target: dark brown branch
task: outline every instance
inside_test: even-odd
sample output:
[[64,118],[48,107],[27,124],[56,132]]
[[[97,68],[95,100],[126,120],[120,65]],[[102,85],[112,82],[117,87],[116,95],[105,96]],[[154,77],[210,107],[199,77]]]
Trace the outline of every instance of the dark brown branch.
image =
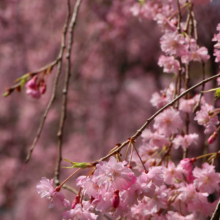
[[178,23],[177,30],[180,35],[181,32],[181,25],[180,27],[182,17],[181,12],[179,0],[175,0],[177,1],[178,15]]
[[[174,99],[169,103],[160,109],[153,115],[149,118],[147,120],[143,126],[138,130],[137,131],[137,132],[130,138],[134,140],[136,139],[141,135],[143,131],[152,120],[158,115],[166,109],[171,106],[178,100],[183,97],[191,91],[200,86],[203,85],[208,82],[219,77],[220,77],[220,74],[217,74],[217,75],[210,77],[204,80],[203,80],[190,88],[189,89],[184,91],[184,92]],[[106,160],[107,159],[111,156],[118,152],[130,142],[128,139],[127,141],[123,142],[117,149],[113,151],[109,154],[94,162],[93,161],[93,165],[95,165],[100,161]]]
[[213,214],[210,220],[219,220],[220,216],[220,201],[219,201]]
[[49,111],[56,97],[56,93],[58,81],[61,72],[62,66],[62,60],[64,52],[66,46],[65,45],[66,36],[68,25],[70,18],[70,0],[67,0],[67,11],[68,9],[66,20],[63,29],[62,39],[61,43],[61,47],[60,52],[56,60],[58,60],[57,67],[57,72],[53,85],[53,90],[52,95],[49,102],[46,108],[40,124],[38,130],[31,147],[29,153],[26,158],[26,163],[29,161],[35,146],[37,142],[40,137],[41,133],[42,130],[46,119]]
[[[198,109],[200,105],[201,100],[203,95],[202,91],[204,91],[205,87],[205,83],[203,83],[202,86],[201,92],[199,98],[199,99],[195,106],[193,110],[193,113],[195,113]],[[205,64],[206,63],[202,62],[202,73],[203,81],[205,78]]]
[[73,41],[73,37],[74,29],[76,24],[79,8],[82,0],[77,0],[75,6],[74,5],[74,10],[72,16],[69,27],[69,41],[68,45],[66,58],[67,60],[66,72],[65,76],[65,80],[63,89],[63,93],[62,110],[61,114],[59,127],[57,135],[58,139],[58,157],[55,170],[55,184],[58,186],[60,182],[59,179],[60,168],[60,164],[62,159],[62,144],[63,132],[64,124],[66,119],[67,103],[67,96],[69,85],[69,81],[71,73],[71,54]]

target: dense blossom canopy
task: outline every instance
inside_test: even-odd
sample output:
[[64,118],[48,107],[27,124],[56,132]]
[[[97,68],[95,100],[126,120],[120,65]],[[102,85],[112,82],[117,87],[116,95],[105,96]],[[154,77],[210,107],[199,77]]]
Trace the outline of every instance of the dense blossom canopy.
[[[74,220],[85,219],[170,220],[204,220],[211,219],[219,200],[219,184],[220,180],[219,165],[218,133],[220,129],[219,118],[219,85],[220,77],[216,76],[220,59],[220,44],[219,3],[213,0],[193,0],[101,1],[67,0],[62,3],[58,0],[53,1],[3,0],[0,4],[1,56],[2,83],[6,88],[4,96],[11,96],[2,102],[0,109],[1,132],[0,159],[0,173],[2,177],[0,188],[0,212],[3,220],[13,220],[16,212],[16,219],[53,219]],[[190,88],[199,82],[195,89]],[[215,98],[211,96],[214,90]]]

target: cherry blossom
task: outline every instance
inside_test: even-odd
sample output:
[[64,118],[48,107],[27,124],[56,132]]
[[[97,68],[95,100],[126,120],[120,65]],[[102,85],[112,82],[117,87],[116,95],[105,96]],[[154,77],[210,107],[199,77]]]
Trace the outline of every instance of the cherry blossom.
[[220,174],[215,172],[215,167],[206,163],[205,162],[202,166],[202,169],[201,169],[197,167],[193,170],[193,175],[195,176],[194,185],[202,192],[206,192],[210,194],[214,192],[215,190],[219,190],[219,185],[218,185],[220,181]]
[[142,137],[144,142],[150,141],[149,142],[149,143],[151,146],[155,146],[161,148],[165,147],[164,146],[164,145],[168,145],[169,141],[168,141],[167,137],[163,136],[165,135],[160,134],[157,132],[152,133],[149,129],[145,129],[142,133],[141,137]]
[[49,208],[51,208],[55,205],[58,206],[62,206],[67,207],[71,204],[70,203],[67,199],[66,200],[63,194],[55,189],[53,186],[53,179],[50,180],[44,177],[42,177],[41,181],[37,184],[36,189],[37,187],[38,194],[41,194],[41,198],[46,198],[50,201],[49,206]]
[[181,55],[186,53],[187,49],[187,46],[186,41],[182,35],[178,34],[175,32],[168,32],[162,36],[161,41],[160,39],[161,47],[162,51],[169,55],[181,56]]
[[212,116],[211,111],[214,110],[213,106],[210,105],[206,103],[205,103],[201,105],[201,110],[196,112],[196,117],[193,119],[196,120],[200,125],[204,125],[206,129],[204,130],[205,134],[210,133],[211,133],[217,130],[216,127],[216,126],[219,122],[217,116]]
[[81,204],[77,204],[74,209],[68,210],[70,211],[65,211],[63,214],[63,220],[79,220],[77,219],[84,220],[93,220],[97,219],[98,215],[96,215],[93,213],[89,212],[85,210],[84,211]]
[[177,132],[180,127],[181,129],[182,124],[182,120],[181,119],[178,111],[172,108],[170,108],[165,110],[155,118],[154,128],[158,130],[160,134],[164,134],[165,136],[169,136],[170,134],[175,133]]
[[173,162],[169,161],[168,166],[166,169],[164,166],[164,182],[168,184],[175,184],[178,179],[182,179],[183,177],[182,172],[178,167],[177,168]]
[[39,98],[41,97],[41,93],[39,89],[39,87],[36,82],[37,81],[37,77],[34,77],[26,83],[26,89],[27,87],[26,93],[34,98],[38,99]]
[[189,63],[191,61],[196,61],[203,62],[201,61],[205,62],[209,59],[210,55],[209,57],[207,48],[203,47],[198,48],[198,46],[195,40],[196,39],[191,39],[190,43],[189,44],[189,50],[187,51],[186,52],[181,58],[182,62],[185,63]]
[[160,67],[164,67],[164,72],[169,73],[178,73],[180,65],[178,60],[177,60],[172,56],[168,57],[161,55],[163,56],[160,56],[158,63],[158,64]]
[[134,174],[129,168],[125,167],[126,162],[120,162],[118,163],[116,159],[114,157],[110,157],[109,162],[99,162],[99,164],[97,164],[97,168],[94,173],[98,185],[103,187],[104,186],[108,190],[111,186],[112,187],[116,190],[123,190],[127,189],[133,184],[136,182],[136,178]]
[[214,143],[217,137],[217,134],[219,133],[215,132],[208,138],[208,144],[210,144]]
[[174,138],[173,142],[173,146],[176,150],[179,146],[182,146],[183,149],[185,149],[189,147],[192,143],[197,143],[197,141],[199,137],[199,135],[195,133],[193,134],[188,134],[190,135],[185,134],[184,136],[182,135],[178,135]]
[[192,112],[195,105],[197,101],[197,98],[195,97],[191,99],[180,99],[179,108],[180,110],[187,113],[191,113]]

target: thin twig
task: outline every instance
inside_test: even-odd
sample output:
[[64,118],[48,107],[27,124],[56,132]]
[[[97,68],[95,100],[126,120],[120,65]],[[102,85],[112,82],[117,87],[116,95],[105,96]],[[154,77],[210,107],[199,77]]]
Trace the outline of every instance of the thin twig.
[[180,27],[182,17],[181,12],[181,10],[179,0],[175,0],[177,1],[178,15],[178,23],[177,30],[180,35],[181,32],[181,25]]
[[[193,28],[191,24],[192,24],[192,17],[193,3],[190,8],[188,10],[188,15],[187,20],[189,17],[189,26],[187,25],[186,31],[189,37],[190,37],[191,39],[192,35]],[[186,71],[185,72],[185,89],[186,91],[189,87],[190,75],[190,64],[186,64],[185,67]],[[189,126],[190,122],[189,113],[185,113],[185,134],[189,135]],[[189,150],[188,148],[185,148],[183,154],[183,158],[186,158],[188,154]],[[186,101],[187,100],[189,99],[189,95],[188,93],[185,97]]]
[[65,189],[66,189],[72,192],[77,195],[78,193],[78,191],[77,190],[73,188],[68,185],[64,184],[62,187]]
[[68,10],[66,20],[63,29],[62,39],[61,43],[61,47],[60,52],[57,59],[55,60],[58,60],[57,67],[57,72],[56,76],[54,80],[53,87],[53,91],[49,102],[46,108],[40,124],[38,130],[31,147],[25,161],[26,163],[29,161],[35,146],[37,142],[40,137],[41,133],[42,130],[46,119],[49,111],[56,97],[56,93],[59,76],[60,76],[62,67],[62,60],[64,52],[66,46],[65,45],[66,36],[68,25],[70,18],[70,0],[67,0],[67,4]]
[[[202,91],[204,91],[205,87],[205,83],[203,83],[202,86],[202,87],[198,102],[196,104],[193,110],[193,113],[195,113],[198,109],[200,105],[201,100],[203,96],[203,92]],[[202,72],[203,82],[205,80],[205,64],[202,60]]]
[[77,0],[76,5],[75,3],[74,9],[70,23],[69,28],[69,41],[68,45],[66,58],[67,60],[66,72],[65,76],[65,80],[63,89],[63,93],[62,110],[61,114],[59,127],[57,135],[58,139],[58,157],[55,170],[55,183],[58,187],[60,180],[59,182],[60,165],[62,158],[62,142],[64,123],[66,118],[67,104],[67,94],[69,85],[69,81],[71,73],[71,55],[73,40],[73,36],[74,30],[76,23],[78,15],[80,4],[82,0]]
[[[143,131],[152,120],[158,115],[166,109],[171,106],[178,100],[183,97],[188,93],[198,87],[210,81],[219,77],[220,77],[220,74],[217,74],[217,75],[210,77],[198,83],[187,90],[186,90],[181,94],[166,105],[160,109],[153,115],[149,118],[147,120],[143,126],[138,130],[137,131],[137,132],[130,138],[134,140],[136,139],[141,135]],[[93,162],[93,165],[95,165],[100,161],[106,160],[107,159],[119,151],[128,144],[130,143],[130,140],[128,140],[124,142],[118,148],[109,154],[96,161]]]
[[145,172],[147,172],[146,168],[143,161],[142,160],[134,144],[132,144],[132,146],[135,150],[138,156],[141,163],[143,167]]
[[219,220],[220,214],[220,201],[219,201],[213,214],[210,220]]

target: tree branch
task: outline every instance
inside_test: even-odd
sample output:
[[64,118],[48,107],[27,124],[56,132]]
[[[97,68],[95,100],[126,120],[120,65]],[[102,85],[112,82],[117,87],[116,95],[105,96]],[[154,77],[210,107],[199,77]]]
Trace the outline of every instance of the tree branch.
[[[138,130],[137,131],[137,132],[130,138],[134,140],[136,139],[140,136],[143,131],[152,120],[158,115],[166,109],[171,106],[177,101],[191,91],[200,86],[203,85],[208,82],[219,77],[220,77],[220,74],[217,74],[217,75],[210,77],[204,80],[203,80],[190,88],[186,90],[181,94],[166,105],[160,109],[153,115],[149,118],[147,120],[143,126]],[[93,162],[93,165],[95,165],[100,161],[106,160],[107,159],[111,156],[118,152],[130,142],[128,139],[127,141],[123,142],[120,146],[109,154],[96,161]]]
[[73,41],[73,37],[74,29],[76,24],[79,8],[82,0],[77,0],[76,2],[69,27],[69,41],[68,45],[66,58],[67,60],[66,72],[65,76],[65,80],[63,89],[63,93],[62,110],[61,114],[59,127],[57,135],[58,139],[58,157],[55,170],[55,184],[58,186],[60,182],[59,179],[60,168],[60,164],[62,159],[62,144],[63,132],[64,124],[66,119],[67,103],[67,94],[69,86],[69,81],[71,73],[71,54]]
[[70,0],[67,0],[67,11],[68,9],[66,20],[63,29],[62,39],[61,43],[61,47],[60,52],[56,60],[58,61],[57,63],[58,67],[57,68],[57,72],[53,85],[53,90],[52,95],[45,110],[44,114],[41,120],[38,130],[31,147],[25,161],[26,163],[29,161],[35,146],[37,142],[40,137],[41,133],[42,130],[46,119],[49,111],[56,97],[56,93],[58,81],[61,72],[62,66],[62,60],[64,52],[66,46],[65,45],[66,36],[68,25],[70,18]]

